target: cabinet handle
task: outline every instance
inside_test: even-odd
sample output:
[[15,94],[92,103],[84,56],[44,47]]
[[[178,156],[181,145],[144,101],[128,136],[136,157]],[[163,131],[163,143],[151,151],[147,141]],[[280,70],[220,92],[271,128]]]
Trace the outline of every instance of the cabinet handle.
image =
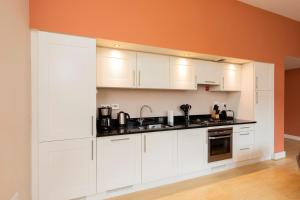
[[91,148],[91,159],[93,162],[94,158],[94,142],[92,139]]
[[139,82],[139,87],[141,84],[141,71],[139,69],[139,73],[138,77],[139,79],[138,78]]
[[239,134],[242,135],[249,135],[249,133],[241,133],[243,134]]
[[133,79],[132,77],[133,82],[133,86],[135,86],[136,79],[135,74],[135,70],[133,70],[132,74],[133,72]]
[[91,116],[91,133],[93,137],[94,134],[94,116]]
[[144,152],[145,154],[147,149],[146,146],[146,141],[147,143],[146,139],[146,135],[144,135]]
[[250,150],[250,148],[241,148],[243,149],[239,149],[242,150]]
[[122,138],[120,139],[112,139],[111,142],[116,142],[120,141],[129,140],[131,138]]
[[222,77],[222,87],[224,91],[224,77]]
[[256,76],[256,81],[255,86],[257,90],[258,88],[258,76]]
[[251,127],[249,127],[240,127],[240,129],[247,129]]

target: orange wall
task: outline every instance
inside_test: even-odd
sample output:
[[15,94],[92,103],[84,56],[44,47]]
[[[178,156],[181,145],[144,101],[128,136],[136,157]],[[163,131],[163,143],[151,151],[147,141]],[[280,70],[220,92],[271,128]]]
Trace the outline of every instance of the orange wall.
[[30,189],[30,104],[30,43],[29,12],[29,0],[1,0],[0,11],[0,22],[1,26],[0,33],[0,89],[1,93],[0,108],[0,194],[0,200],[9,200],[18,192],[20,200],[31,200]]
[[284,73],[283,60],[286,55],[300,56],[300,23],[288,19],[247,5],[234,0],[126,0],[30,0],[30,19],[31,27],[53,32],[58,32],[137,43],[175,49],[187,50],[196,52],[249,59],[275,63],[275,150],[278,152],[283,150],[284,114]]
[[285,133],[291,135],[300,136],[300,125],[299,121],[300,117],[299,118],[300,108],[300,96],[299,89],[300,71],[300,67],[299,69],[287,70],[285,73]]

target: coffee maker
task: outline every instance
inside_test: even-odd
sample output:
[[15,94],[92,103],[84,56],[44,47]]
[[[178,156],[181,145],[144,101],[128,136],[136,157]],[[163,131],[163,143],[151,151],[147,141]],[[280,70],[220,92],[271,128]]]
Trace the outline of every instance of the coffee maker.
[[99,122],[99,129],[102,130],[106,131],[111,129],[111,121],[112,107],[108,106],[105,106],[98,108]]

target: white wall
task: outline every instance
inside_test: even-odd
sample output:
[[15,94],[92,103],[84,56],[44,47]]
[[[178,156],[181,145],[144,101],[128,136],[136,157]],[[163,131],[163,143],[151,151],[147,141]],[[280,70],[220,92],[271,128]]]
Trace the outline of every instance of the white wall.
[[101,104],[107,104],[116,103],[120,104],[120,110],[114,112],[114,117],[116,116],[115,113],[121,110],[129,113],[133,117],[138,117],[140,107],[144,104],[150,105],[153,110],[152,114],[147,111],[144,112],[145,116],[166,116],[167,110],[174,110],[174,115],[182,115],[182,113],[179,109],[179,105],[188,103],[192,105],[191,114],[206,114],[210,113],[212,105],[216,100],[220,103],[224,102],[229,104],[228,107],[235,110],[238,106],[239,98],[239,93],[213,92],[207,92],[203,86],[198,86],[198,90],[196,91],[163,90],[125,89],[104,89],[102,88],[98,89],[97,100],[97,105],[99,108]]
[[0,175],[0,200],[10,200],[17,191],[21,200],[30,200],[30,110],[30,43],[29,20],[29,6],[27,0],[1,0],[0,3],[0,57],[0,89],[1,93],[0,102]]

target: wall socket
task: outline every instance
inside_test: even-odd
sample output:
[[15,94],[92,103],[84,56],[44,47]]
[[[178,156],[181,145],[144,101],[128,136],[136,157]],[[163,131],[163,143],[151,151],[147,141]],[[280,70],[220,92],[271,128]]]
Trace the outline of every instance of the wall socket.
[[100,107],[105,107],[109,106],[112,107],[112,110],[119,110],[120,109],[120,105],[118,104],[101,104]]

